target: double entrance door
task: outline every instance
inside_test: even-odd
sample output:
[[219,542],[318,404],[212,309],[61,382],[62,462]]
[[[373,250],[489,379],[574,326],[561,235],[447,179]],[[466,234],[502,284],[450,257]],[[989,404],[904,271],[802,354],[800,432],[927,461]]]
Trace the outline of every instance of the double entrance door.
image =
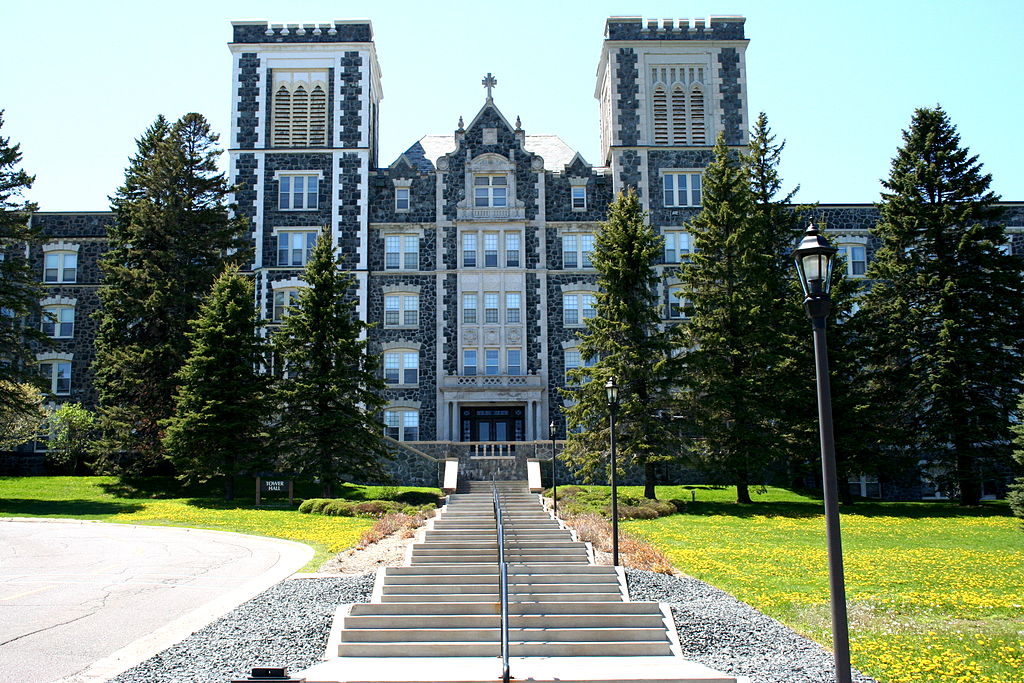
[[485,442],[494,441],[498,442],[519,441],[524,441],[525,411],[524,406],[511,406],[507,407],[464,407],[460,408],[461,424],[461,442]]

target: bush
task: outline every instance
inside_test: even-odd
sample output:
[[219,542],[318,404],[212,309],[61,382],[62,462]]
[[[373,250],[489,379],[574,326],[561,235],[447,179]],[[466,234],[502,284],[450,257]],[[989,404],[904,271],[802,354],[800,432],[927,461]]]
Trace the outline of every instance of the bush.
[[1010,486],[1010,491],[1007,497],[1014,514],[1019,518],[1024,518],[1024,477],[1019,477],[1014,484]]
[[649,506],[637,506],[626,504],[618,506],[618,511],[620,519],[638,519],[647,520],[654,519],[660,516],[657,510]]
[[[314,498],[303,501],[299,506],[299,512],[305,514],[319,514],[328,516],[351,517],[367,517],[380,518],[386,515],[396,514],[427,517],[432,516],[435,509],[435,502],[430,502],[419,505],[411,505],[391,500],[376,499],[358,502],[341,499],[332,499]],[[429,495],[436,500],[436,495],[419,493],[419,495]]]
[[402,505],[393,501],[385,500],[371,500],[354,504],[353,508],[356,515],[360,516],[381,517],[390,513],[397,513],[402,509]]

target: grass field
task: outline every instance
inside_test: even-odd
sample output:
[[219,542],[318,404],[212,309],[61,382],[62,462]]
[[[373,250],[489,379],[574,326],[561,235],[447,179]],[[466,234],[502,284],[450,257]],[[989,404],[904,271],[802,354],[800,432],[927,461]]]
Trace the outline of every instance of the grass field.
[[[1024,663],[1024,532],[1004,504],[987,504],[976,510],[964,510],[947,503],[863,503],[841,510],[853,664],[884,683],[1023,683]],[[684,513],[652,520],[623,522],[622,528],[655,544],[666,553],[680,570],[717,586],[827,646],[830,642],[826,551],[821,501],[776,488],[755,497],[754,505],[736,506],[734,489],[658,487],[658,498],[690,500]],[[639,487],[620,487],[628,495],[641,495]]]
[[[132,480],[113,477],[0,477],[0,516],[88,519],[119,523],[189,527],[230,531],[279,538],[307,543],[315,549],[315,555],[304,569],[313,570],[336,553],[354,545],[365,530],[373,525],[373,519],[300,514],[295,510],[269,507],[255,508],[253,480],[239,481],[238,490],[248,493],[229,503],[218,497],[218,491],[210,487],[183,487],[173,479],[153,478]],[[408,490],[439,492],[435,489],[343,486],[337,491],[338,496],[355,500],[386,498]],[[314,488],[300,490],[304,497],[319,495]]]

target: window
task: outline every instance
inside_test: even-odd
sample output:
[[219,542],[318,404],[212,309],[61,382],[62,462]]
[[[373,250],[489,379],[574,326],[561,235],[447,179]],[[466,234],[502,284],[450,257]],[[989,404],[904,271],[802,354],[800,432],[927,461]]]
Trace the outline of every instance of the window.
[[563,321],[565,325],[581,325],[583,320],[595,317],[596,313],[596,295],[583,293],[577,294],[563,294]]
[[463,267],[476,267],[477,235],[473,233],[464,233],[462,237],[463,239]]
[[667,263],[680,263],[686,261],[691,253],[691,238],[689,233],[685,232],[665,232],[663,236],[665,240],[664,255],[664,261]]
[[594,247],[594,234],[568,234],[563,236],[562,240],[563,252],[563,268],[588,268],[592,267],[590,257]]
[[572,386],[580,384],[570,379],[569,372],[580,367],[593,367],[597,361],[597,357],[595,356],[588,358],[584,362],[578,349],[569,349],[564,352],[565,380],[565,386]]
[[463,296],[463,322],[467,324],[474,324],[478,322],[477,311],[477,293],[465,293]]
[[77,280],[77,253],[73,252],[52,252],[45,253],[44,259],[44,283],[75,283]]
[[498,233],[484,233],[484,267],[496,267],[498,264]]
[[418,351],[399,350],[384,352],[384,378],[386,384],[395,385],[418,385],[418,361],[419,355]]
[[45,306],[43,309],[42,332],[52,338],[72,338],[74,335],[74,330],[75,308],[68,306]]
[[506,267],[520,267],[520,234],[516,232],[509,232],[505,234],[505,247]]
[[654,145],[707,145],[707,136],[703,87],[705,82],[704,65],[676,65],[652,66],[651,76],[653,139]]
[[49,390],[52,395],[69,395],[71,392],[71,376],[72,366],[70,360],[64,360],[58,359],[40,363],[40,370],[43,376],[50,386]]
[[485,349],[485,375],[496,375],[500,374],[499,349]]
[[691,300],[684,295],[685,289],[681,286],[674,286],[669,288],[668,315],[669,319],[686,319],[692,316],[693,308]]
[[497,324],[499,321],[499,297],[497,293],[484,293],[484,324]]
[[504,175],[475,175],[474,180],[474,207],[507,207],[507,192],[508,178]]
[[396,188],[395,193],[395,211],[408,211],[410,207],[410,188]]
[[582,211],[586,209],[587,202],[586,201],[586,186],[575,186],[571,188],[571,207],[573,211]]
[[390,270],[394,269],[417,270],[419,265],[418,261],[419,255],[419,237],[415,235],[386,235],[385,239],[385,269]]
[[1006,241],[998,245],[998,249],[1001,254],[1006,255],[1013,255],[1013,249],[1012,236],[1007,235],[1007,241]]
[[297,288],[287,288],[274,291],[273,322],[281,322],[289,313],[289,309],[298,304],[300,290]]
[[283,71],[275,69],[273,73],[272,134],[273,147],[306,147],[327,146],[327,71]]
[[506,356],[507,361],[506,366],[506,371],[508,375],[516,376],[522,375],[521,350],[519,349],[507,349]]
[[697,172],[667,172],[663,174],[664,206],[672,207],[701,206],[701,174]]
[[314,231],[285,231],[278,233],[278,266],[304,266],[309,260],[312,250],[319,235]]
[[282,175],[279,179],[279,210],[313,210],[318,208],[319,175],[314,174],[304,175]]
[[419,416],[418,411],[411,409],[390,409],[384,411],[385,435],[397,441],[419,441]]
[[840,249],[844,258],[846,265],[846,275],[853,277],[858,277],[866,275],[866,247],[862,245],[840,245]]
[[417,327],[419,322],[418,313],[418,294],[387,294],[384,298],[384,327]]
[[465,349],[463,353],[463,374],[467,376],[475,376],[477,373],[477,351],[474,349]]
[[506,323],[519,323],[521,320],[521,295],[518,293],[506,293]]

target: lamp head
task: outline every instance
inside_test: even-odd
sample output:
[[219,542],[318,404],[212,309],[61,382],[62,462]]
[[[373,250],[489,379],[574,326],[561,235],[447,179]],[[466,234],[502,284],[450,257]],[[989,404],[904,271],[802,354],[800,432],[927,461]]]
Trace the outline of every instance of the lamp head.
[[837,249],[831,245],[812,222],[808,227],[801,242],[792,254],[797,270],[799,280],[806,298],[830,297],[832,273]]
[[606,394],[609,405],[618,405],[618,388],[614,377],[610,377],[605,384]]

